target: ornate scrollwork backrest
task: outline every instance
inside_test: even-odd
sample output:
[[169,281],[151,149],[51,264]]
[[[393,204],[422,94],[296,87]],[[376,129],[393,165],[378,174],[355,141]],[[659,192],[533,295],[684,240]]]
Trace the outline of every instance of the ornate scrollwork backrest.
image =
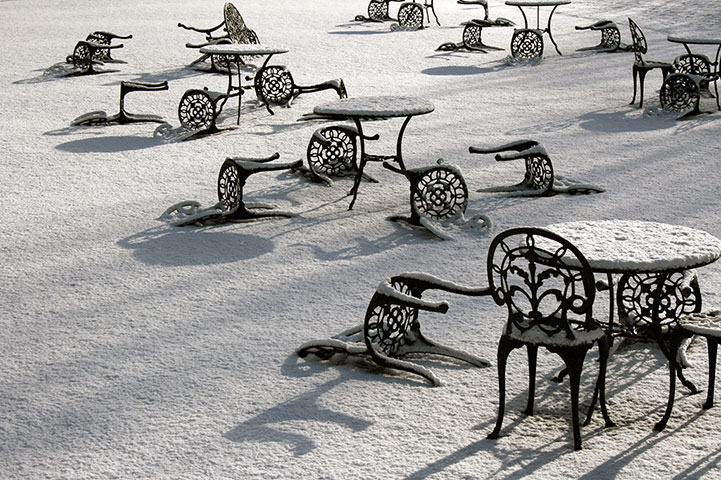
[[534,152],[525,156],[525,165],[526,169],[524,177],[524,184],[536,190],[547,192],[552,189],[554,181],[554,174],[552,164],[550,159],[547,155],[540,152]]
[[609,27],[601,29],[601,36],[602,36],[600,45],[605,48],[611,49],[615,49],[619,47],[620,43],[620,33],[617,27],[614,25],[613,27]]
[[[394,357],[398,355],[400,349],[407,343],[409,334],[417,325],[418,309],[409,305],[398,302],[386,294],[377,291],[372,298],[367,310],[364,325],[366,345],[370,351],[379,351],[389,357]],[[420,292],[414,292],[410,284],[395,278],[390,281],[392,288],[403,294],[420,298]]]
[[245,32],[248,28],[238,10],[231,2],[227,2],[224,6],[224,12],[225,28],[232,43],[247,43],[242,41],[241,40]]
[[634,52],[636,62],[643,63],[642,55],[647,53],[647,42],[645,36],[639,26],[630,18],[628,18],[630,31],[631,32],[632,42],[631,50]]
[[594,278],[587,260],[577,248],[560,236],[539,228],[523,227],[509,230],[495,237],[489,248],[487,269],[493,297],[497,304],[507,306],[508,312],[507,335],[513,332],[522,333],[534,328],[550,337],[563,331],[568,339],[574,339],[572,324],[587,324],[591,323],[592,307],[595,296]]

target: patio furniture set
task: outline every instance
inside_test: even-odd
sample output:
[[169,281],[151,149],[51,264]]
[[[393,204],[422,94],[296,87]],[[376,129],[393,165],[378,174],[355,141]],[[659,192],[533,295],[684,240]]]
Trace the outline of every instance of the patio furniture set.
[[[524,413],[532,416],[534,408],[538,346],[559,355],[565,364],[564,375],[568,373],[571,392],[571,421],[574,449],[581,449],[579,406],[580,380],[586,354],[594,344],[599,347],[599,372],[584,423],[589,425],[598,400],[606,428],[614,426],[606,407],[605,390],[606,370],[615,338],[625,336],[636,338],[648,336],[657,342],[669,361],[670,383],[666,412],[654,428],[663,431],[671,415],[674,401],[676,375],[693,394],[698,389],[681,375],[682,340],[698,334],[707,339],[709,347],[709,385],[705,409],[713,405],[716,352],[721,333],[721,311],[701,312],[701,297],[695,269],[714,262],[721,257],[721,241],[704,231],[676,225],[637,221],[579,221],[546,226],[513,228],[498,234],[489,245],[486,266],[488,286],[480,287],[463,286],[422,273],[401,274],[381,282],[371,300],[363,323],[329,339],[312,340],[298,347],[296,353],[301,357],[313,355],[326,361],[337,354],[367,356],[381,367],[409,372],[423,377],[433,387],[442,383],[430,370],[407,359],[409,354],[427,354],[453,358],[477,367],[487,367],[490,363],[475,355],[431,341],[421,333],[419,310],[446,314],[450,307],[447,302],[422,299],[423,292],[433,289],[474,297],[490,297],[506,311],[506,321],[498,345],[499,410],[495,427],[488,437],[495,440],[501,433],[505,410],[506,361],[511,351],[523,347],[527,349],[529,370],[528,400]],[[593,316],[597,292],[607,291],[610,305],[608,322]],[[607,277],[596,282],[596,274]],[[613,322],[617,310],[620,322]]]

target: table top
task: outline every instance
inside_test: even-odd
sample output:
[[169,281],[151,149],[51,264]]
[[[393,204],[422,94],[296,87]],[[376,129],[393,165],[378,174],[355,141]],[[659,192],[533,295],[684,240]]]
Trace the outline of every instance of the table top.
[[285,53],[290,50],[284,46],[275,46],[259,44],[237,44],[229,43],[227,44],[216,44],[203,46],[199,50],[201,53],[215,55],[270,55],[274,54]]
[[528,0],[507,0],[505,3],[506,5],[523,7],[524,6],[554,6],[565,5],[573,2],[570,0],[540,0],[536,1]]
[[697,37],[668,36],[667,40],[671,42],[677,43],[707,45],[721,45],[721,38]]
[[316,106],[313,113],[323,115],[353,117],[405,117],[430,113],[436,108],[432,103],[420,97],[404,96],[369,96],[365,97],[354,97],[342,99]]
[[721,258],[721,240],[704,231],[683,226],[652,222],[625,220],[608,220],[606,221],[579,221],[549,225],[545,228],[564,237],[576,246],[584,255],[594,271],[614,273],[635,272],[659,272],[689,269],[709,264]]

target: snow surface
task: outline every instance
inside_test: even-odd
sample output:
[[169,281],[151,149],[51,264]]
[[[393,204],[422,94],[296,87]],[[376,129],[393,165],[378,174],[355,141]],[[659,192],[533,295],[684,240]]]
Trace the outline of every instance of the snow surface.
[[[496,368],[474,368],[453,360],[413,359],[442,379],[443,387],[429,388],[420,376],[378,368],[366,361],[298,359],[294,349],[306,341],[328,337],[359,323],[380,280],[407,271],[424,272],[464,285],[486,285],[485,257],[492,236],[466,235],[449,242],[385,219],[409,211],[408,181],[372,162],[367,171],[382,182],[363,182],[353,211],[347,209],[352,178],[338,179],[330,188],[289,172],[258,173],[247,180],[245,197],[297,213],[298,217],[212,227],[173,227],[156,219],[171,205],[189,199],[214,205],[218,170],[227,156],[264,157],[278,151],[281,163],[302,158],[317,123],[296,121],[316,106],[336,99],[333,90],[301,95],[289,109],[275,108],[273,117],[246,92],[240,126],[235,126],[235,99],[228,101],[218,123],[233,130],[177,144],[153,139],[154,124],[70,128],[71,119],[95,109],[116,112],[120,80],[169,82],[169,91],[129,93],[125,101],[129,113],[157,113],[177,127],[177,103],[188,88],[225,89],[226,77],[185,68],[199,54],[183,45],[203,42],[202,35],[176,27],[177,22],[210,28],[222,19],[223,0],[145,1],[0,1],[0,22],[3,41],[0,97],[2,225],[0,232],[0,328],[0,476],[4,479],[200,479],[313,479],[652,478],[719,478],[721,408],[701,409],[705,394],[689,396],[682,386],[667,430],[654,433],[667,399],[667,364],[657,345],[625,341],[614,353],[608,368],[608,409],[617,427],[604,429],[600,414],[582,430],[584,450],[572,451],[568,384],[550,382],[562,363],[554,354],[539,355],[535,416],[524,417],[527,383],[526,355],[520,349],[510,356],[505,423],[498,441],[486,440],[496,420],[498,393]],[[718,162],[720,113],[679,121],[658,111],[659,71],[647,74],[644,111],[631,106],[633,54],[574,51],[598,43],[598,32],[573,29],[604,18],[617,22],[625,43],[631,42],[626,17],[635,18],[649,41],[648,59],[669,61],[685,51],[667,35],[719,36],[721,2],[705,0],[577,1],[556,11],[553,26],[562,57],[546,42],[546,57],[536,65],[507,65],[508,50],[484,54],[434,51],[441,43],[461,40],[463,21],[484,16],[482,7],[435,0],[440,23],[417,32],[391,32],[389,23],[358,23],[350,20],[366,11],[366,0],[240,0],[235,4],[264,43],[290,47],[281,59],[301,86],[342,77],[350,95],[417,95],[435,104],[435,112],[412,119],[403,141],[407,167],[428,166],[440,158],[461,167],[471,191],[469,210],[489,215],[497,232],[519,225],[545,225],[567,221],[626,219],[664,222],[701,229],[721,238]],[[536,198],[475,191],[518,181],[518,167],[468,153],[468,145],[504,143],[531,137],[546,146],[558,172],[606,187],[604,194]],[[447,315],[421,312],[422,329],[430,338],[493,360],[505,313],[490,299],[429,292],[426,299],[451,303]],[[76,42],[95,30],[134,35],[112,54],[128,63],[104,65],[115,73],[47,80],[41,73],[70,54]],[[697,269],[706,310],[721,308],[721,262]],[[392,153],[401,119],[369,123],[366,133],[382,135],[368,146],[370,153]],[[685,373],[704,390],[707,376],[706,342],[696,341],[687,353],[694,366]],[[582,408],[587,407],[597,373],[596,350],[589,353],[581,388]],[[485,28],[484,42],[508,48],[512,29]],[[490,16],[523,21],[517,8],[490,0]],[[607,317],[607,298],[600,292],[594,315]],[[713,108],[714,100],[704,98],[702,108]]]

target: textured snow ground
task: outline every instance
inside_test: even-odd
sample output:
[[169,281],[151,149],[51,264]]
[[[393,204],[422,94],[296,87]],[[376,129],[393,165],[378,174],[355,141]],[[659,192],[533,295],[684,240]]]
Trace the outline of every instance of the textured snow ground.
[[[664,356],[653,343],[624,343],[613,356],[608,373],[608,407],[617,427],[604,430],[600,414],[583,431],[584,450],[572,451],[568,385],[548,381],[561,364],[556,356],[540,355],[536,416],[524,417],[527,379],[524,353],[511,355],[506,421],[499,440],[485,440],[497,417],[496,368],[478,369],[452,362],[420,359],[445,385],[431,389],[419,378],[352,360],[327,362],[299,360],[293,350],[304,341],[331,336],[361,322],[371,295],[383,278],[406,271],[425,272],[463,285],[485,285],[485,254],[492,236],[460,235],[451,242],[386,221],[387,216],[408,213],[408,181],[374,163],[367,168],[381,183],[363,183],[354,210],[347,210],[350,179],[337,180],[331,188],[285,172],[253,175],[246,185],[246,197],[298,213],[296,218],[204,228],[175,228],[156,220],[168,206],[186,199],[215,204],[217,171],[226,156],[267,156],[279,151],[281,162],[300,159],[317,124],[296,121],[316,105],[335,99],[333,91],[305,95],[272,117],[247,93],[240,126],[231,131],[188,142],[166,144],[152,138],[153,124],[84,128],[68,126],[77,115],[101,109],[115,114],[120,80],[169,81],[169,91],[132,93],[126,100],[129,112],[160,114],[177,127],[177,102],[187,88],[225,88],[226,78],[185,68],[196,56],[183,45],[203,38],[176,26],[177,22],[207,27],[219,23],[223,1],[0,1],[0,22],[3,41],[0,98],[1,197],[0,268],[0,473],[1,478],[258,478],[388,479],[393,478],[654,478],[719,477],[721,410],[701,410],[705,394],[690,396],[682,389],[668,428],[660,434],[651,429],[664,410],[668,379]],[[290,51],[273,59],[288,66],[299,85],[343,77],[350,95],[417,95],[434,102],[435,111],[410,121],[403,146],[408,167],[421,167],[442,159],[461,168],[472,193],[468,210],[490,216],[496,229],[579,220],[635,219],[698,227],[721,239],[719,208],[719,113],[681,121],[656,113],[661,73],[647,75],[645,111],[630,105],[632,53],[575,52],[598,42],[599,33],[573,29],[602,18],[616,21],[628,43],[627,17],[633,17],[649,37],[649,59],[669,61],[684,51],[666,35],[721,35],[720,4],[701,0],[596,2],[579,0],[557,9],[553,33],[564,56],[557,55],[546,38],[546,56],[537,66],[506,65],[504,51],[483,54],[436,52],[438,44],[461,40],[461,22],[483,16],[482,9],[448,0],[435,0],[441,23],[417,32],[391,32],[389,24],[361,24],[350,20],[366,11],[366,0],[242,0],[235,4],[264,43],[289,46]],[[529,198],[475,190],[520,182],[522,162],[495,162],[491,155],[469,155],[468,145],[499,145],[522,138],[534,139],[546,146],[558,174],[605,187],[600,195]],[[493,361],[504,314],[490,299],[431,294],[427,298],[451,303],[447,315],[426,314],[420,319],[428,336]],[[128,62],[103,75],[43,80],[42,71],[70,54],[75,42],[96,29],[134,36],[112,55]],[[698,269],[705,308],[721,307],[721,262]],[[391,153],[400,119],[368,124],[368,134],[381,133],[370,153]],[[695,342],[687,354],[694,366],[686,374],[705,389],[707,360],[704,342]],[[508,47],[512,28],[486,28],[485,43]],[[582,404],[587,406],[597,367],[591,354],[583,379]],[[523,21],[517,8],[491,0],[491,16]],[[222,126],[234,126],[236,102],[231,99],[220,118]],[[595,311],[600,318],[608,314],[603,300]]]

